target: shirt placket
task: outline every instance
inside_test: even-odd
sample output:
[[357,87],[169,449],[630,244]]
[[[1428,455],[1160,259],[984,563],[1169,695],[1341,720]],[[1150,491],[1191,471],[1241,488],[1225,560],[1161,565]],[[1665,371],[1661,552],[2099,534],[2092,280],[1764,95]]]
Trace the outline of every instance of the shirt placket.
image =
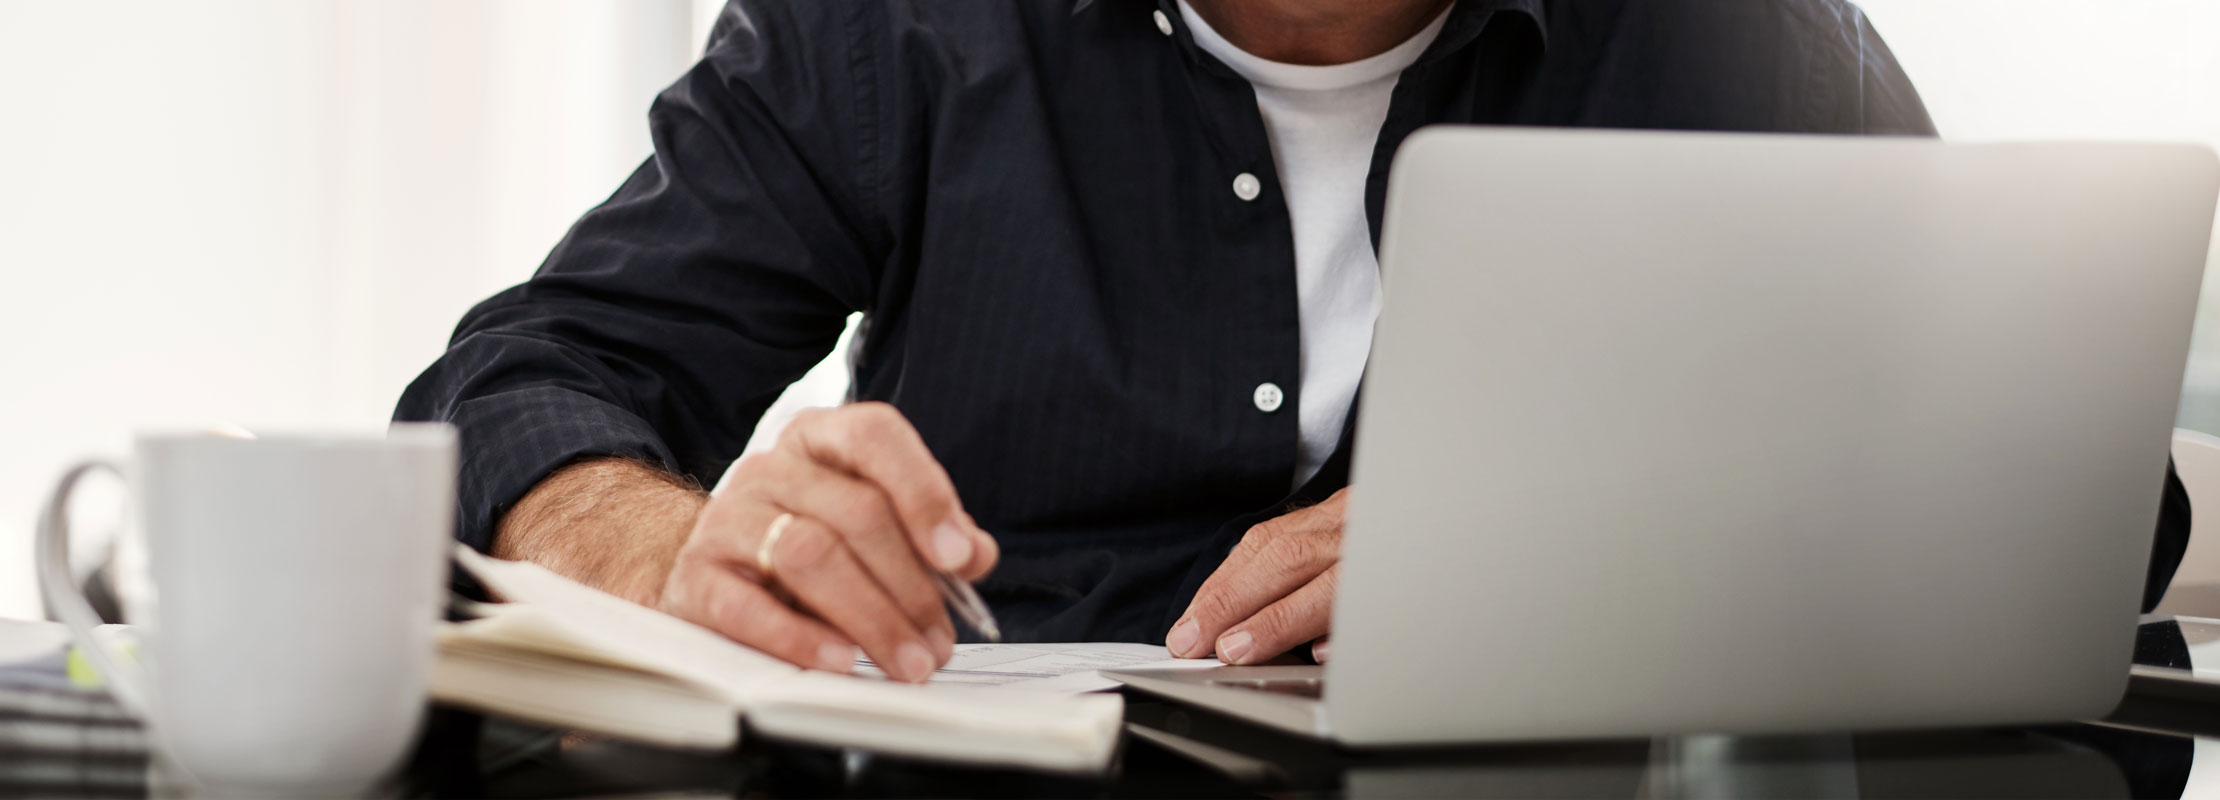
[[1194,176],[1187,190],[1200,192],[1213,217],[1203,234],[1221,237],[1210,250],[1227,254],[1221,263],[1209,265],[1219,296],[1227,301],[1226,318],[1219,328],[1226,356],[1224,390],[1230,395],[1215,402],[1244,456],[1267,460],[1283,483],[1292,478],[1299,447],[1300,323],[1292,224],[1261,113],[1250,84],[1195,45],[1172,0],[1160,0],[1152,14],[1158,30],[1180,49],[1187,67],[1187,86],[1215,157],[1203,161],[1217,166],[1214,174]]

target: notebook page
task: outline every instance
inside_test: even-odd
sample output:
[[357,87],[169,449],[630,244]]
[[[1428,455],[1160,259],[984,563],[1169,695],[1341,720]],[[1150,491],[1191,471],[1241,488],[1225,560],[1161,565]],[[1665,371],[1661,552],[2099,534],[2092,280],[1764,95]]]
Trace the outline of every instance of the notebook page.
[[466,635],[476,641],[510,645],[567,657],[670,675],[710,690],[739,707],[747,707],[772,681],[798,673],[800,669],[701,627],[579,584],[532,563],[489,559],[460,546],[455,557],[488,588],[517,606],[499,609],[486,618],[448,627],[449,635]]
[[1099,770],[1114,753],[1123,707],[1122,697],[1108,695],[1046,697],[1038,693],[986,693],[959,687],[909,685],[801,670],[708,630],[584,586],[532,564],[491,559],[463,549],[456,559],[485,585],[515,606],[446,630],[489,644],[507,644],[557,655],[582,654],[589,660],[664,674],[711,691],[744,711],[756,731],[784,738],[930,758],[1064,770]]
[[[1218,659],[1174,659],[1162,645],[1119,642],[1092,643],[958,644],[949,663],[935,673],[928,683],[938,685],[987,686],[1038,691],[1074,693],[1109,690],[1119,687],[1119,682],[1101,676],[1098,671],[1120,669],[1186,669],[1222,666]],[[858,660],[856,674],[883,677],[884,673],[866,657]]]
[[1029,692],[1000,692],[961,687],[911,685],[807,671],[776,682],[776,688],[749,712],[752,729],[775,736],[820,744],[854,746],[919,757],[969,763],[993,763],[1053,770],[1100,770],[1114,753],[1123,717],[1123,698],[1115,694],[1051,695]]

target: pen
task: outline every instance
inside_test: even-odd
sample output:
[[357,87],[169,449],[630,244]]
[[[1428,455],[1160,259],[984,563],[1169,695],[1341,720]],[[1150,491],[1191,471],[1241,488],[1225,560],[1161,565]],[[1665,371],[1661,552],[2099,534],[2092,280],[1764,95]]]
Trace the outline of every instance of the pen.
[[1001,642],[1001,636],[998,625],[983,600],[970,584],[944,571],[934,570],[933,575],[941,595],[963,621],[990,642]]

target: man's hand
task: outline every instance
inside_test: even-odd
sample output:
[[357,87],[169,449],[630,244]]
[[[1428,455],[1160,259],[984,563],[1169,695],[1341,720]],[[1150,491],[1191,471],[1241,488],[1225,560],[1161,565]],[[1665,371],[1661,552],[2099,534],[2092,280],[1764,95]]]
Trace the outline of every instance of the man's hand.
[[[850,670],[858,647],[893,678],[921,683],[953,654],[954,630],[929,571],[938,568],[972,581],[990,572],[998,558],[998,546],[961,507],[950,479],[904,416],[884,403],[859,403],[836,409],[813,410],[795,418],[772,450],[740,459],[731,480],[700,511],[660,594],[663,609],[795,664],[844,673]],[[768,566],[757,561],[769,528],[782,514],[795,515],[769,549]]]
[[1309,644],[1314,657],[1323,662],[1327,652],[1326,639],[1338,575],[1338,563],[1349,488],[1344,488],[1322,503],[1264,522],[1250,529],[1217,570],[1200,587],[1191,605],[1167,635],[1167,648],[1177,657],[1196,658],[1213,654],[1229,664],[1252,664]]

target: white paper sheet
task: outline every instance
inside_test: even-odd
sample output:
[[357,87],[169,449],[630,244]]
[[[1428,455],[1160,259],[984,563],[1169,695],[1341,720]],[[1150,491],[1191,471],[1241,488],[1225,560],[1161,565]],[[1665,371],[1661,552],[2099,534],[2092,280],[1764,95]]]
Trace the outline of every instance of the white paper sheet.
[[[1180,669],[1204,668],[1222,665],[1216,658],[1174,659],[1164,646],[1130,643],[1049,643],[1045,644],[958,644],[950,662],[933,676],[928,683],[983,686],[1066,693],[1098,691],[1117,688],[1120,684],[1099,674],[1100,669]],[[868,659],[859,659],[856,672],[860,675],[884,676]]]

